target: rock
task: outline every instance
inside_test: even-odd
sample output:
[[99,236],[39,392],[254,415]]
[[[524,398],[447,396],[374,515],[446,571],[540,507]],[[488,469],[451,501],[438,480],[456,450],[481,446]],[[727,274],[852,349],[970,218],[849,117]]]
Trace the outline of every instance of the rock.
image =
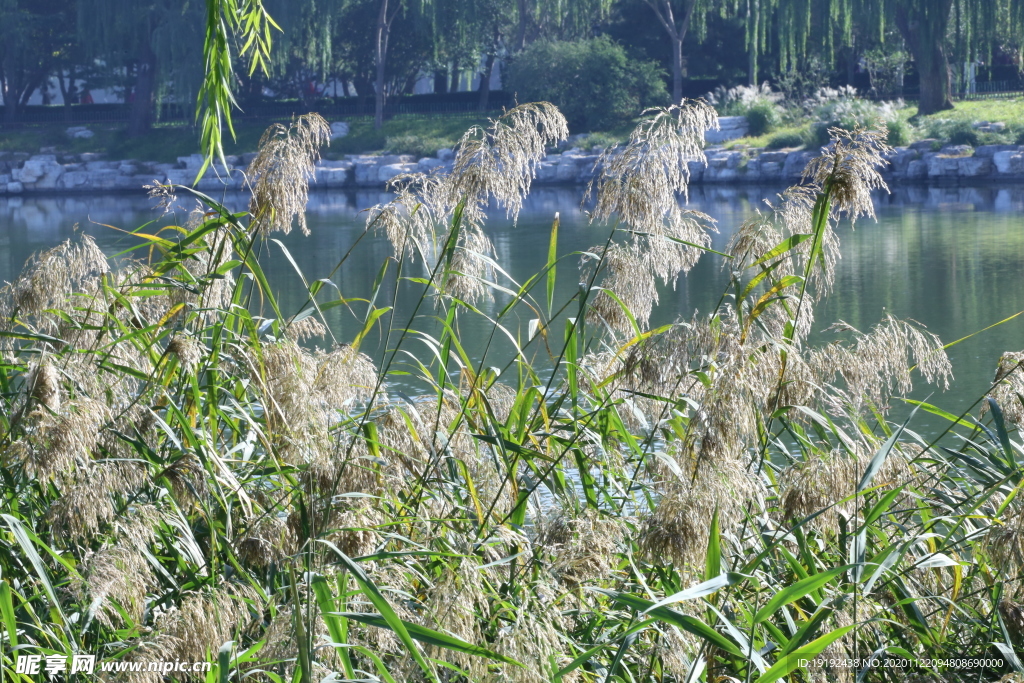
[[83,153],[79,156],[82,162],[93,162],[98,161],[104,159],[106,155],[103,153],[97,153],[90,152],[86,153]]
[[906,169],[906,178],[909,180],[918,180],[925,179],[928,175],[928,164],[924,159],[911,160]]
[[14,194],[22,193],[24,188],[21,182],[15,181],[7,183],[6,188],[7,192]]
[[762,163],[785,163],[788,153],[780,151],[770,151],[766,152],[762,152],[757,159]]
[[556,182],[564,183],[575,181],[577,174],[577,167],[576,160],[571,157],[566,158],[564,154],[562,159],[558,164],[556,168]]
[[90,174],[85,171],[78,170],[66,171],[59,183],[59,187],[63,187],[68,189],[83,188],[90,181]]
[[993,154],[992,161],[999,174],[1011,174],[1015,175],[1024,174],[1024,154],[1012,151],[1001,151]]
[[805,151],[797,151],[788,153],[783,169],[783,179],[788,180],[797,179],[801,177],[809,161],[816,156],[816,151],[807,150]]
[[385,183],[402,174],[412,173],[416,173],[416,164],[412,163],[394,163],[380,166],[378,172],[378,181]]
[[992,158],[996,153],[1006,151],[1017,151],[1017,145],[983,145],[976,148],[973,154],[978,157],[983,157]]
[[697,160],[689,160],[687,163],[691,183],[697,183],[702,181],[705,173],[706,167],[705,163]]
[[428,157],[421,159],[417,162],[417,171],[423,173],[429,173],[438,168],[443,168],[447,163],[441,159]]
[[889,159],[892,168],[896,173],[901,174],[905,173],[909,164],[920,157],[920,151],[909,148],[897,148],[894,153]]
[[436,157],[440,160],[446,162],[454,160],[455,156],[455,152],[451,149],[445,148],[441,148],[436,153]]
[[963,157],[972,155],[974,150],[970,145],[946,145],[939,150],[939,155],[949,157]]
[[52,189],[56,187],[57,181],[64,172],[64,167],[57,162],[54,155],[47,154],[33,156],[24,162],[22,168],[13,170],[12,175],[14,180],[24,184],[32,184],[34,189]]
[[379,164],[376,158],[371,157],[358,160],[354,163],[355,173],[355,180],[356,184],[362,186],[375,185],[379,184],[378,175]]
[[710,130],[705,133],[705,142],[712,144],[717,144],[731,140],[745,137],[749,131],[749,126],[745,117],[741,116],[734,116],[730,117],[719,117],[718,121],[719,125],[719,130]]
[[538,163],[536,169],[536,181],[539,183],[549,183],[554,182],[556,177],[558,164],[555,161],[545,160]]
[[970,157],[960,158],[958,168],[959,175],[963,178],[975,178],[990,175],[992,168],[992,163],[991,159],[984,157],[975,157]]
[[761,178],[765,180],[778,180],[782,178],[783,168],[783,163],[775,161],[763,161],[759,162]]
[[121,175],[135,175],[138,171],[138,167],[131,163],[123,163],[118,166],[118,173]]
[[909,147],[910,149],[917,150],[922,152],[931,151],[939,141],[937,139],[927,138],[928,139],[923,139],[913,143]]
[[201,154],[193,154],[188,156],[178,157],[177,160],[180,168],[193,169],[198,173],[198,169],[202,167],[205,159]]
[[350,128],[348,123],[340,121],[330,123],[331,138],[332,141],[336,139],[342,138],[348,135],[350,131]]
[[87,161],[85,164],[86,170],[93,172],[98,171],[115,169],[120,165],[118,162],[110,161]]
[[45,146],[40,148],[40,153],[46,155],[56,154],[57,150],[57,146]]
[[939,154],[927,160],[928,178],[956,178],[959,174],[960,157],[952,157]]
[[350,169],[346,168],[322,167],[317,167],[315,174],[315,182],[320,186],[335,188],[342,187],[348,184],[349,174]]

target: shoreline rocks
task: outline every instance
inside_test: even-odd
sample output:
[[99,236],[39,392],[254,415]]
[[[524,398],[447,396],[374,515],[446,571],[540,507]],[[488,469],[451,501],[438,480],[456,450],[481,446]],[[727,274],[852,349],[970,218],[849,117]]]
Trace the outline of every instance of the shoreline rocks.
[[[203,163],[202,155],[180,156],[175,164],[127,160],[108,160],[93,152],[79,155],[0,153],[0,196],[89,192],[138,192],[153,182],[191,185]],[[915,183],[965,185],[989,182],[1024,182],[1024,145],[947,146],[935,151],[933,141],[923,141],[896,149],[888,156],[889,167],[883,170],[883,177],[892,184]],[[790,183],[799,180],[808,161],[816,154],[811,150],[728,149],[713,145],[706,151],[707,163],[689,162],[690,184],[727,184]],[[441,149],[435,157],[420,158],[410,155],[347,155],[343,159],[318,161],[310,190],[381,188],[394,178],[402,174],[451,170],[454,162],[453,150]],[[580,185],[589,183],[599,172],[600,151],[574,148],[546,156],[536,167],[535,185]],[[196,186],[200,191],[211,192],[245,189],[244,171],[255,154],[226,157],[228,165],[214,164]]]

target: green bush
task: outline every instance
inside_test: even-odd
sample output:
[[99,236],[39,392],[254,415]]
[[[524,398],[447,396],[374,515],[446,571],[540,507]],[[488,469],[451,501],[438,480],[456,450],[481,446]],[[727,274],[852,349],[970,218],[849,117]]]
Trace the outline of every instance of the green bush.
[[408,154],[422,157],[435,156],[439,149],[454,147],[454,141],[448,139],[424,137],[412,134],[389,137],[386,140],[384,151],[389,154]]
[[508,64],[505,74],[506,88],[515,93],[520,102],[548,101],[558,105],[574,131],[606,130],[626,123],[645,107],[667,103],[670,98],[666,90],[662,72],[656,63],[630,60],[622,47],[605,37],[570,42],[545,40],[535,42]]
[[886,123],[887,135],[887,143],[892,146],[907,146],[911,141],[912,136],[909,124],[901,119],[897,119]]
[[806,131],[789,131],[778,133],[770,137],[766,145],[767,148],[775,150],[792,147],[798,147],[804,145],[806,141]]
[[748,122],[749,130],[749,134],[756,137],[772,132],[779,124],[781,117],[778,107],[769,101],[761,101],[754,104],[748,108],[745,114]]
[[973,129],[970,123],[965,121],[960,121],[951,129],[947,140],[950,145],[969,145],[975,148],[979,143],[979,137],[977,131]]

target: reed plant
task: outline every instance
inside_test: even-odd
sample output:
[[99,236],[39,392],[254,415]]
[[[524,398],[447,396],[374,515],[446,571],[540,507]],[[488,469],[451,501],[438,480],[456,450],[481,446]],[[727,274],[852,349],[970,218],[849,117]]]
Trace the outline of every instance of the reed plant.
[[[16,656],[95,654],[101,662],[209,661],[208,674],[106,671],[109,680],[311,681],[758,681],[992,680],[1021,666],[1024,600],[1018,577],[1024,558],[1021,354],[1006,353],[981,408],[956,416],[930,404],[902,399],[949,422],[945,433],[924,436],[888,419],[889,408],[921,381],[945,388],[952,372],[941,341],[915,323],[888,317],[869,331],[833,324],[827,344],[809,344],[816,304],[830,292],[842,218],[870,218],[886,147],[883,131],[837,131],[803,178],[740,228],[722,253],[731,282],[716,309],[655,328],[648,323],[659,296],[711,249],[712,219],[679,204],[715,111],[699,101],[646,112],[627,143],[607,154],[592,188],[592,217],[604,238],[584,253],[562,253],[553,220],[546,268],[520,283],[502,269],[485,229],[487,206],[495,201],[515,218],[546,148],[568,137],[564,118],[551,104],[523,104],[461,138],[451,174],[398,177],[393,201],[369,210],[365,231],[381,231],[394,247],[366,301],[345,300],[330,283],[334,273],[300,274],[309,296],[299,311],[281,310],[259,261],[270,249],[288,251],[272,234],[300,227],[311,170],[329,130],[316,114],[269,130],[249,171],[252,201],[240,214],[189,188],[154,187],[155,195],[195,197],[200,205],[186,225],[135,234],[142,245],[109,261],[85,234],[37,255],[0,295],[0,477],[0,637],[4,680],[35,680],[16,670]],[[480,356],[467,354],[460,329],[480,317],[491,331]],[[1008,667],[961,672],[943,660],[970,655],[1004,659]],[[330,330],[324,312],[341,305],[361,312],[359,329]],[[579,287],[567,301],[555,297],[559,265],[579,265]],[[412,318],[397,318],[393,297],[403,287],[423,292]],[[375,362],[360,349],[379,333],[386,352]],[[815,664],[815,656],[862,660],[854,667]],[[897,657],[900,667],[865,666],[872,657]],[[424,316],[436,321],[436,335],[417,325]],[[360,254],[358,240],[334,270]]]

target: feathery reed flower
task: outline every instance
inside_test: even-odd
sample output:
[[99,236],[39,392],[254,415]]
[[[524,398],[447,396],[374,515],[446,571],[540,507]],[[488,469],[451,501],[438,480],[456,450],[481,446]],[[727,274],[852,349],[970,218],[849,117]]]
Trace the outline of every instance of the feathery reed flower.
[[330,141],[330,126],[319,114],[306,114],[289,126],[275,124],[266,131],[260,141],[257,154],[246,171],[253,191],[248,210],[251,217],[250,230],[263,236],[275,231],[289,233],[296,222],[305,236],[309,234],[304,213],[308,198],[308,183],[315,173],[315,163],[319,157],[319,148]]

